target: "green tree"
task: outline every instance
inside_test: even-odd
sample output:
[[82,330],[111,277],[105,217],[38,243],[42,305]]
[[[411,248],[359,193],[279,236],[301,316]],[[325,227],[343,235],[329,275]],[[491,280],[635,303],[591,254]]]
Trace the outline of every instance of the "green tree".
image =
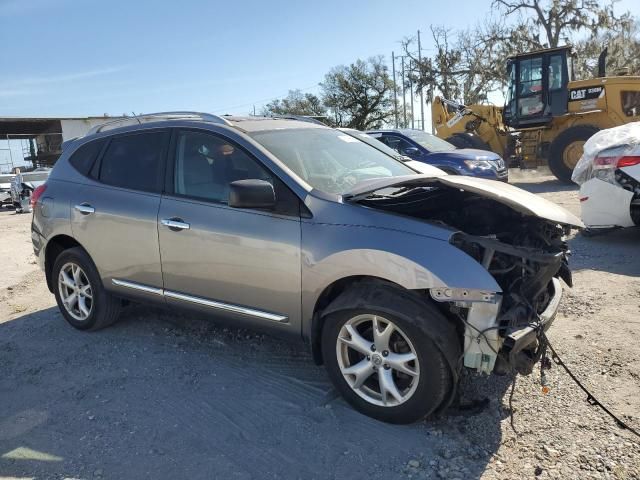
[[330,118],[336,126],[340,126],[364,130],[380,127],[384,123],[391,122],[394,116],[393,93],[393,82],[389,75],[388,69],[382,56],[376,56],[364,61],[359,59],[355,62],[347,66],[342,65],[334,68],[326,74],[324,80],[321,84],[323,101],[330,111]]
[[327,108],[319,97],[310,93],[304,93],[300,90],[290,90],[287,96],[281,99],[277,99],[265,105],[262,110],[262,114],[267,116],[276,115],[295,115],[321,117],[326,117],[327,113]]

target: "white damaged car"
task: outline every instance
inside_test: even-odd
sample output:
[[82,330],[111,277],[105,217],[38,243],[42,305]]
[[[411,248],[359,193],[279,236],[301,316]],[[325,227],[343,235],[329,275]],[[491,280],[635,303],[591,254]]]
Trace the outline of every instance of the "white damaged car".
[[580,186],[581,217],[589,233],[603,232],[614,229],[640,225],[640,121],[605,130],[595,133],[585,144],[583,155],[574,169],[572,180]]

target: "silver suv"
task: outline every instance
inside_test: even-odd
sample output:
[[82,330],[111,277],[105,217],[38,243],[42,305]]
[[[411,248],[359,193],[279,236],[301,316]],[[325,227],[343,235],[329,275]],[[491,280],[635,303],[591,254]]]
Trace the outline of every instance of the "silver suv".
[[530,372],[538,358],[542,333],[553,321],[561,295],[560,278],[571,285],[564,234],[582,224],[575,216],[552,203],[507,184],[471,177],[419,174],[400,161],[346,133],[312,122],[294,118],[228,117],[179,112],[132,118],[134,125],[106,124],[68,143],[45,185],[34,192],[33,244],[49,288],[67,322],[81,330],[97,330],[115,322],[125,299],[205,312],[239,326],[267,329],[269,333],[307,341],[318,364],[324,363],[336,388],[357,410],[381,420],[398,423],[413,422],[450,404],[463,366],[483,373]]

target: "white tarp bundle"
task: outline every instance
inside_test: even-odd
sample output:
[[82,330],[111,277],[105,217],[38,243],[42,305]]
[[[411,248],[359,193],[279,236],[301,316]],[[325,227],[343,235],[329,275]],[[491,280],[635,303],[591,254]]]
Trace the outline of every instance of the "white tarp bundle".
[[584,145],[584,149],[583,154],[573,171],[572,180],[576,183],[580,185],[591,178],[591,171],[594,159],[601,151],[612,149],[620,149],[615,152],[616,156],[623,156],[639,150],[640,146],[640,122],[633,122],[613,128],[602,130],[593,135]]

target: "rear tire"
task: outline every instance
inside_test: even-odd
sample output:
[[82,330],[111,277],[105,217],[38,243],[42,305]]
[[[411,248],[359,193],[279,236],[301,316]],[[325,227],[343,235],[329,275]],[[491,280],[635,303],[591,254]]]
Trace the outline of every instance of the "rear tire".
[[56,301],[61,312],[69,324],[80,330],[98,330],[113,324],[118,318],[121,306],[121,301],[105,291],[96,268],[91,259],[84,249],[76,247],[64,251],[56,258],[52,271],[52,282]]
[[[400,424],[412,423],[429,415],[448,403],[453,386],[454,378],[451,367],[442,349],[452,349],[456,356],[459,348],[456,344],[442,344],[444,338],[454,339],[456,334],[440,336],[436,340],[429,334],[431,325],[420,325],[412,309],[405,307],[402,297],[398,297],[396,302],[389,306],[395,313],[373,307],[345,309],[334,312],[326,316],[322,334],[322,348],[325,365],[333,384],[348,403],[361,413],[385,422]],[[448,320],[435,308],[425,303],[421,318],[429,323],[441,322],[439,327],[450,328]],[[393,327],[383,351],[378,340],[383,337],[390,325]],[[378,325],[380,336],[373,336],[373,325]],[[416,360],[406,360],[409,356],[412,352]],[[388,390],[381,385],[393,385]],[[331,305],[326,309],[331,312]]]
[[572,184],[571,176],[575,165],[570,165],[571,161],[567,157],[570,153],[571,149],[578,148],[580,144],[585,142],[594,134],[600,130],[596,127],[588,125],[579,125],[567,129],[559,134],[553,141],[550,146],[548,164],[551,171],[557,179],[566,184]]
[[481,138],[474,134],[466,132],[462,132],[460,133],[456,133],[452,135],[445,140],[451,143],[458,148],[470,148],[482,150],[491,151],[491,149],[488,144],[481,139]]

